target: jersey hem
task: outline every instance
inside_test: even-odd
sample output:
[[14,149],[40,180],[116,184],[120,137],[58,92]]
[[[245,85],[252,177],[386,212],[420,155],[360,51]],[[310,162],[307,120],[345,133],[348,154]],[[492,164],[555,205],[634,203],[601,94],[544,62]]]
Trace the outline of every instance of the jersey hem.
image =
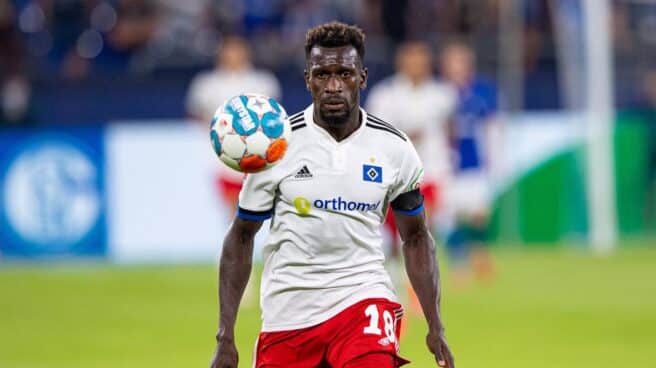
[[382,288],[373,292],[354,296],[346,299],[331,310],[330,312],[319,315],[318,317],[306,322],[291,324],[269,324],[263,321],[261,332],[275,332],[295,330],[316,326],[334,317],[349,307],[364,300],[379,298],[386,299],[392,302],[399,303],[394,293],[389,290]]

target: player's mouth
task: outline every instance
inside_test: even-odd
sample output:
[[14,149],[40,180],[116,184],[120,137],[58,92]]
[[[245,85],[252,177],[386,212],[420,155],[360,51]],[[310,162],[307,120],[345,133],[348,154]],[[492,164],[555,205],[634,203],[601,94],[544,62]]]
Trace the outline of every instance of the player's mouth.
[[323,102],[323,105],[326,110],[332,110],[330,111],[339,110],[343,110],[346,104],[343,100],[331,99],[332,100],[327,100]]

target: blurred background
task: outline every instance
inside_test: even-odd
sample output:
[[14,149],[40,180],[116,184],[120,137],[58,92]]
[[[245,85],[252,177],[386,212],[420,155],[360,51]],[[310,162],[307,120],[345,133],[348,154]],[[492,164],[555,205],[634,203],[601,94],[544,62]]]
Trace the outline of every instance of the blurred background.
[[[444,274],[444,312],[458,367],[549,367],[650,366],[656,341],[656,85],[656,0],[296,0],[0,0],[0,367],[176,367],[208,364],[216,325],[216,262],[223,236],[230,222],[241,177],[224,169],[210,148],[207,129],[214,110],[228,97],[240,92],[260,92],[277,98],[291,115],[310,104],[303,78],[305,32],[311,27],[334,19],[360,26],[367,34],[365,63],[370,73],[362,104],[383,118],[399,124],[415,141],[427,136],[420,151],[427,166],[435,165],[436,181],[441,189],[432,221]],[[243,366],[248,366],[259,323],[256,282],[240,313],[238,337]],[[410,314],[402,352],[418,367],[434,366],[423,345],[425,327],[418,312]]]

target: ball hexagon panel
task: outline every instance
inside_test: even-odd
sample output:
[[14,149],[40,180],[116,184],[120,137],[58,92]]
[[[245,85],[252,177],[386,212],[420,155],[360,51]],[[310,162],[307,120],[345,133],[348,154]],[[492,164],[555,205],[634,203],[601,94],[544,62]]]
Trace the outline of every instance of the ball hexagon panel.
[[267,97],[258,95],[252,95],[246,98],[248,99],[247,105],[248,109],[256,114],[258,118],[262,118],[265,114],[269,112],[273,112],[274,110],[269,101]]
[[232,124],[234,118],[232,114],[227,113],[223,112],[219,112],[215,117],[216,121],[213,127],[213,130],[216,131],[219,137],[222,137],[227,134],[233,132]]
[[256,132],[249,136],[245,140],[247,149],[250,154],[254,154],[262,157],[266,157],[266,153],[271,141],[264,133],[260,131],[256,131]]
[[242,171],[241,167],[240,169],[239,161],[232,158],[228,156],[224,153],[219,156],[220,159],[228,166],[233,169],[238,171]]
[[261,126],[264,133],[267,137],[272,138],[277,138],[281,136],[284,130],[285,124],[284,120],[280,120],[280,116],[273,114],[267,114],[263,116],[261,122]]
[[246,144],[242,140],[241,136],[234,134],[228,134],[223,137],[222,144],[222,149],[223,153],[234,159],[239,160],[244,154],[246,150]]

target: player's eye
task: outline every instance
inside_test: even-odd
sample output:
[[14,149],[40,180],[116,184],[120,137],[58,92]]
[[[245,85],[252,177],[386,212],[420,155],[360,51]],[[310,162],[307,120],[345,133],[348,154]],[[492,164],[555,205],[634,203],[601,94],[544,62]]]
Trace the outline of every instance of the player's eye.
[[342,71],[341,73],[341,77],[343,78],[347,78],[351,77],[352,73],[349,71]]
[[321,71],[316,74],[316,76],[317,78],[322,79],[327,79],[328,77],[328,73],[323,71]]

